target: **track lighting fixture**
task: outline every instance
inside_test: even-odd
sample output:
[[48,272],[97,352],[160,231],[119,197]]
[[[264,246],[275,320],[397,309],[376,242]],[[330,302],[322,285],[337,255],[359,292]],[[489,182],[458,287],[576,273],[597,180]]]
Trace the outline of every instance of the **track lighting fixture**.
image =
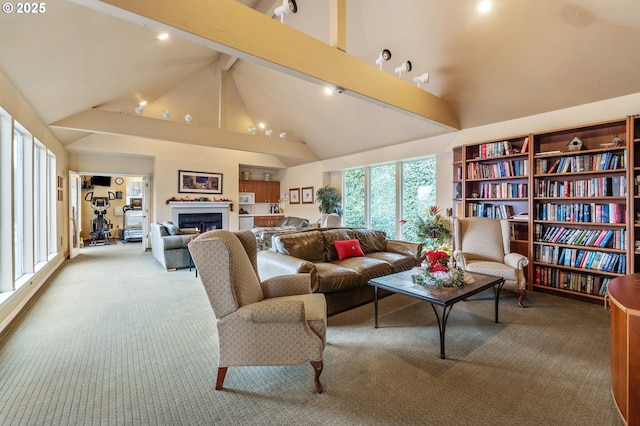
[[406,62],[405,62],[400,66],[396,68],[395,67],[395,72],[401,79],[402,73],[403,72],[409,72],[412,70],[412,66],[411,62],[407,60]]
[[283,132],[279,134],[279,138],[283,140],[284,141],[286,136],[286,132]]
[[165,109],[162,113],[163,118],[168,119],[170,118],[170,111],[166,110]]
[[143,112],[144,108],[144,106],[142,105],[137,105],[134,109],[135,113],[137,114],[141,114]]
[[270,138],[271,138],[273,131],[270,129],[269,129],[265,131],[265,136],[269,137]]
[[274,13],[274,17],[279,17],[282,23],[284,22],[284,15],[294,14],[297,13],[297,5],[295,0],[283,0],[282,5],[275,8]]
[[257,128],[253,126],[249,126],[247,130],[249,134],[255,135],[256,129]]
[[388,61],[391,57],[392,56],[390,50],[386,49],[383,49],[380,53],[378,57],[375,62],[380,67],[378,68],[382,69],[382,63]]
[[414,83],[416,83],[418,87],[421,87],[421,84],[426,84],[429,80],[429,74],[427,73],[423,73],[422,75],[414,77],[413,79]]
[[192,117],[191,114],[186,114],[184,118],[188,125],[192,121]]

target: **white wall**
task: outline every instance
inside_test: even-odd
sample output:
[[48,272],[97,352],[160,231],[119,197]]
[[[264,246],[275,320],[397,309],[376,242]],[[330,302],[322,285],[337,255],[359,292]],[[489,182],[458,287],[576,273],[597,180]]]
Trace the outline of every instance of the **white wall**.
[[[57,228],[54,238],[58,247],[58,254],[46,266],[35,273],[27,283],[14,292],[0,294],[0,332],[41,287],[49,276],[59,267],[68,253],[68,190],[65,190],[64,202],[56,202]],[[64,188],[68,188],[67,159],[63,147],[47,126],[38,116],[27,102],[1,72],[0,75],[0,104],[4,110],[16,120],[39,141],[56,155],[56,175],[63,177]],[[13,231],[13,224],[3,221],[0,233],[3,259],[11,258],[11,254],[7,253],[12,251],[11,238]],[[3,201],[11,198],[11,184],[3,181],[0,189]],[[0,206],[3,218],[11,217],[12,202],[4,203]],[[7,276],[13,280],[13,273],[9,270],[9,274],[2,274],[2,280]]]

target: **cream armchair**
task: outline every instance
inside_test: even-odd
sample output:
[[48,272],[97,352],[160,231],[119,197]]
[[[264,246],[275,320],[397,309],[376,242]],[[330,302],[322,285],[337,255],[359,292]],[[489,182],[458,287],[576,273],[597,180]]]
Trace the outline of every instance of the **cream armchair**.
[[505,278],[505,283],[515,285],[519,293],[518,304],[523,308],[523,301],[526,294],[526,280],[523,269],[529,262],[527,257],[517,253],[510,253],[510,225],[508,221],[488,218],[471,217],[469,218],[454,218],[454,258],[458,266],[467,271],[488,274]]
[[279,276],[260,282],[257,271],[255,235],[250,231],[231,232],[223,230],[205,232],[190,243],[189,248],[216,318],[219,342],[218,349],[219,354],[216,390],[221,389],[229,366],[252,366],[299,365],[309,360],[315,371],[314,381],[316,392],[320,393],[324,390],[319,378],[323,368],[323,352],[326,340],[326,305],[324,294],[311,294],[311,280],[309,274],[302,274]]

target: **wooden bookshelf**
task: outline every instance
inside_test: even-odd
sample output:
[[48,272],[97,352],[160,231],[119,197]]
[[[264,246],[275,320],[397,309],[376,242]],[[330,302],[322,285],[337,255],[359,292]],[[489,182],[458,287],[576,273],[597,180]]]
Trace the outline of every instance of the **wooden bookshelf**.
[[458,203],[458,212],[462,217],[481,216],[509,219],[512,225],[512,250],[529,256],[530,264],[526,273],[529,289],[599,303],[603,301],[608,283],[613,279],[640,270],[640,117],[634,116],[616,120],[466,145],[454,148],[454,177],[462,170],[462,196],[454,198],[454,206]]

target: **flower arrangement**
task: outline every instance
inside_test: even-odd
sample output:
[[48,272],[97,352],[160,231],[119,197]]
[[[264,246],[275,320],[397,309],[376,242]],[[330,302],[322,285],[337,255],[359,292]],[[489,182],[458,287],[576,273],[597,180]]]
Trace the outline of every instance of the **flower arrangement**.
[[452,234],[449,220],[441,215],[441,209],[437,206],[434,205],[426,209],[424,215],[418,217],[417,222],[417,235],[423,238],[427,246],[433,249],[441,249],[450,245]]
[[412,275],[412,281],[417,284],[424,285],[428,285],[442,287],[460,287],[473,281],[470,275],[465,273],[461,268],[457,268],[452,264],[451,257],[447,252],[439,250],[435,250],[426,252],[422,268],[414,268],[417,273]]

